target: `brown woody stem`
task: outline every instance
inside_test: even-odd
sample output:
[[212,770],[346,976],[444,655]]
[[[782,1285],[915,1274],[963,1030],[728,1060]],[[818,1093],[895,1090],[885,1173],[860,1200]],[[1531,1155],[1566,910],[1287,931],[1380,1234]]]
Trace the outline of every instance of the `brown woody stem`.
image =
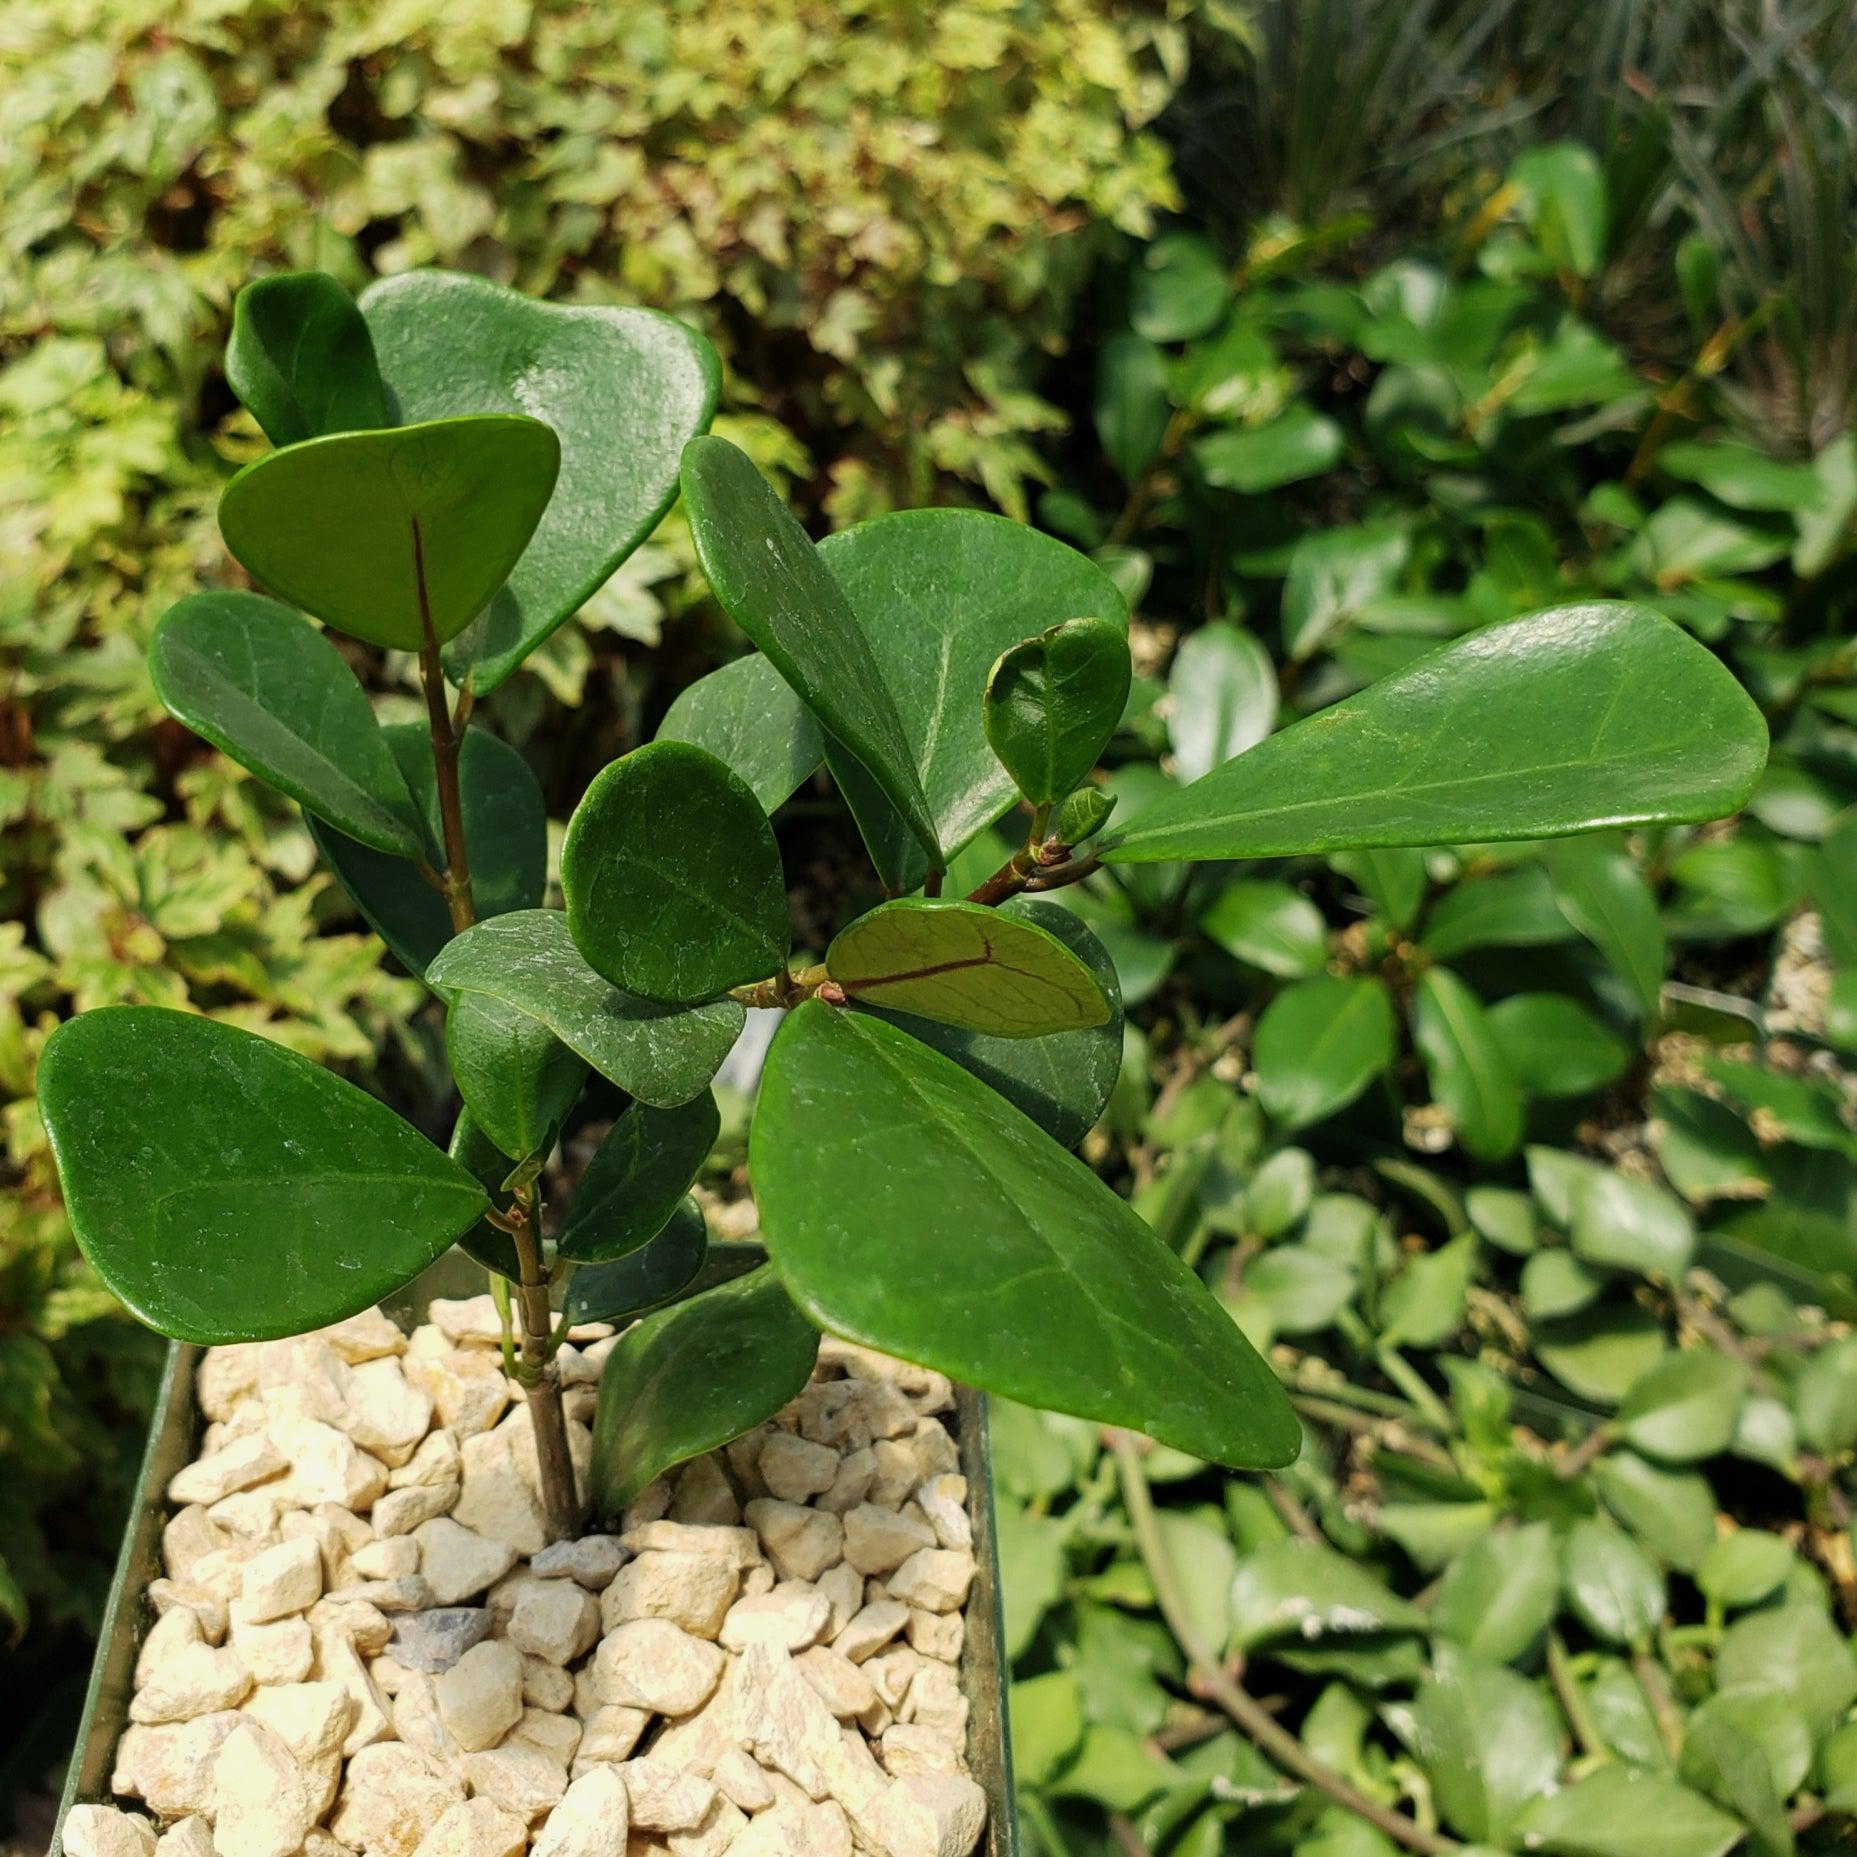
[[540,1254],[538,1198],[533,1184],[518,1189],[512,1235],[520,1270],[518,1305],[521,1334],[519,1377],[526,1388],[538,1463],[541,1499],[549,1537],[556,1541],[576,1534],[581,1524],[581,1507],[566,1432],[558,1371],[551,1357],[554,1321],[549,1299],[549,1285]]

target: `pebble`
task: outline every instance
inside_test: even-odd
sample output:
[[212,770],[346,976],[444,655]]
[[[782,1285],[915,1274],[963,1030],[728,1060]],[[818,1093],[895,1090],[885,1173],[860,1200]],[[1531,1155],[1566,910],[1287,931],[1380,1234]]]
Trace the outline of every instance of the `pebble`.
[[844,1527],[837,1515],[769,1497],[749,1502],[744,1512],[780,1578],[814,1581],[843,1557]]
[[464,1779],[473,1795],[493,1799],[497,1804],[531,1822],[547,1814],[562,1798],[569,1782],[565,1762],[530,1744],[518,1742],[466,1754],[460,1764]]
[[865,1576],[880,1576],[894,1571],[919,1550],[937,1546],[936,1535],[928,1523],[903,1512],[883,1509],[867,1502],[851,1510],[843,1519],[843,1559]]
[[964,1604],[977,1569],[972,1553],[938,1548],[923,1548],[916,1552],[888,1577],[887,1586],[896,1599],[933,1613],[953,1612]]
[[533,1857],[626,1857],[630,1808],[629,1788],[617,1766],[600,1765],[571,1782],[531,1845]]
[[713,1644],[688,1634],[666,1620],[646,1619],[621,1624],[602,1639],[594,1663],[595,1680],[605,1702],[676,1716],[691,1714],[705,1702],[714,1689],[722,1671],[723,1653]]
[[210,1809],[217,1857],[294,1857],[318,1816],[320,1803],[309,1776],[279,1736],[256,1720],[246,1720],[228,1735],[213,1760]]
[[647,1548],[620,1570],[601,1595],[600,1616],[607,1630],[636,1619],[663,1618],[695,1636],[714,1640],[739,1589],[741,1576],[733,1558],[718,1554]]
[[491,1634],[491,1617],[485,1608],[448,1605],[400,1615],[393,1622],[393,1635],[386,1654],[402,1667],[436,1675],[450,1669],[464,1654]]
[[517,1552],[501,1539],[493,1539],[463,1524],[454,1515],[435,1518],[419,1525],[413,1533],[419,1548],[422,1573],[439,1607],[456,1606],[481,1594],[515,1567]]
[[322,1557],[316,1540],[301,1537],[268,1548],[244,1564],[240,1596],[244,1616],[249,1623],[260,1624],[308,1609],[323,1593]]
[[527,1843],[526,1821],[488,1799],[478,1798],[450,1807],[430,1828],[417,1848],[416,1857],[520,1857]]
[[520,1654],[504,1640],[487,1640],[467,1650],[451,1668],[437,1677],[434,1685],[439,1715],[448,1733],[466,1752],[491,1748],[519,1720],[522,1712]]
[[153,1857],[156,1844],[155,1827],[147,1818],[106,1805],[85,1804],[73,1806],[64,1821],[62,1842],[69,1857]]
[[626,1552],[615,1537],[607,1535],[590,1535],[555,1543],[530,1558],[529,1571],[544,1578],[562,1577],[570,1578],[586,1589],[596,1591],[606,1588],[621,1569],[627,1557]]
[[583,1655],[600,1635],[601,1609],[594,1597],[574,1582],[555,1579],[534,1580],[523,1588],[508,1618],[506,1630],[509,1642],[520,1651],[563,1667]]
[[617,1769],[627,1788],[632,1826],[641,1829],[668,1832],[692,1829],[706,1817],[718,1794],[712,1780],[646,1759],[623,1762]]

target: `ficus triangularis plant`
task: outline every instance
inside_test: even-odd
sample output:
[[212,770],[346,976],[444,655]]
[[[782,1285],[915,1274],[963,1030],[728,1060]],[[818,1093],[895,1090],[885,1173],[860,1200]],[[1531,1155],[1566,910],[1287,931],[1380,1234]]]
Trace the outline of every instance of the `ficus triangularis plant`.
[[[267,593],[201,592],[162,616],[150,647],[156,689],[177,718],[298,803],[330,868],[391,950],[441,1001],[461,1109],[446,1153],[372,1097],[275,1044],[214,1019],[137,1006],[84,1013],[48,1041],[38,1093],[78,1240],[102,1278],[148,1324],[196,1343],[271,1338],[334,1322],[382,1298],[458,1243],[486,1266],[510,1320],[506,1356],[530,1395],[551,1527],[621,1506],[659,1472],[751,1428],[805,1383],[821,1330],[1231,1466],[1278,1466],[1296,1453],[1299,1428],[1273,1377],[1193,1271],[1071,1152],[1104,1107],[1122,1050],[1115,968],[1085,923],[1051,895],[1117,865],[1523,838],[1725,814],[1746,799],[1765,758],[1762,719],[1727,671],[1677,627],[1641,607],[1578,605],[1488,628],[1287,729],[1124,820],[1091,777],[1129,693],[1126,604],[1107,573],[1055,539],[964,508],[901,512],[812,543],[742,451],[710,435],[718,365],[699,335],[650,311],[541,305],[481,279],[428,272],[377,283],[356,302],[319,273],[267,278],[238,299],[227,374],[276,448],[231,479],[219,511],[227,547]],[[680,490],[704,574],[755,651],[685,689],[658,734],[596,777],[569,822],[558,871],[565,908],[548,907],[544,806],[526,763],[470,714],[648,535]],[[823,763],[851,808],[889,900],[839,927],[819,960],[795,956],[771,814]],[[689,1190],[718,1130],[710,1084],[754,1005],[786,1008],[759,1086],[748,1155],[764,1246],[710,1244]],[[570,1323],[638,1317],[604,1371],[589,1491],[576,1489],[552,1357]],[[631,1099],[544,1235],[542,1170],[592,1071]],[[418,655],[428,721],[384,727],[325,628]],[[1025,823],[1021,848],[963,895],[943,893],[966,848],[1009,813]]]

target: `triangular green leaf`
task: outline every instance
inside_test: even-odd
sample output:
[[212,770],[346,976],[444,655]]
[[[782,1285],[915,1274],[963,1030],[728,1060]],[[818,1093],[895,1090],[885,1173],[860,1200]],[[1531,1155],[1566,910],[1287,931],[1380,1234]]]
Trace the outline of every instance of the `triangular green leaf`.
[[217,1021],[158,1007],[98,1009],[65,1022],[48,1041],[39,1066],[38,1100],[79,1244],[105,1284],[145,1322],[178,1339],[214,1344],[280,1337],[331,1324],[368,1307],[419,1273],[477,1221],[488,1201],[478,1182],[381,1102],[278,1044]]
[[384,431],[349,432],[308,440],[257,459],[234,476],[220,503],[220,527],[231,553],[264,585],[317,618],[367,642],[410,651],[421,649],[427,617],[438,644],[456,636],[492,600],[529,542],[554,488],[560,450],[553,432],[539,421],[521,416],[494,415],[449,419]]
[[901,898],[879,906],[840,931],[827,951],[826,968],[831,980],[850,1000],[882,1006],[998,1037],[1027,1038],[1107,1024],[1111,1009],[1106,995],[1090,970],[1054,935],[1036,923],[967,901]]
[[337,432],[383,428],[391,424],[372,340],[352,297],[335,278],[319,271],[285,272],[248,284],[237,294],[225,362],[227,381],[275,446],[281,447]]
[[817,1356],[818,1333],[793,1306],[774,1271],[764,1268],[647,1318],[623,1334],[602,1372],[590,1484],[596,1514],[617,1513],[665,1470],[734,1439],[777,1411],[805,1387]]
[[544,639],[597,591],[658,523],[675,498],[682,446],[710,423],[721,375],[713,349],[700,333],[668,315],[648,309],[543,303],[478,276],[421,270],[377,281],[359,299],[396,415],[404,423],[491,412],[529,414],[546,422],[560,441],[560,473],[553,497],[501,592],[447,655],[447,668],[458,681],[468,666],[479,694],[496,689]]
[[692,439],[684,452],[681,478],[687,514],[700,563],[720,604],[774,664],[823,725],[860,761],[930,854],[940,861],[935,820],[921,785],[895,700],[851,605],[818,551],[745,453],[718,437]]
[[673,1003],[693,1003],[768,977],[785,963],[792,942],[781,856],[766,814],[751,789],[712,754],[686,743],[657,740],[611,763],[591,783],[568,825],[561,857],[561,879],[574,940],[593,969],[629,992]]
[[473,991],[500,1000],[533,1018],[605,1076],[642,1101],[661,1108],[685,1103],[703,1091],[728,1053],[745,1020],[742,1006],[724,998],[693,1007],[676,1007],[636,998],[611,986],[589,967],[572,940],[565,916],[556,910],[528,909],[482,921],[449,943],[433,962],[427,978],[436,989],[451,993]]
[[988,741],[1026,799],[1037,805],[1064,798],[1086,778],[1117,727],[1127,700],[1131,676],[1126,634],[1108,621],[1076,617],[1011,647],[995,661],[985,691],[984,726]]
[[788,1015],[769,1054],[751,1135],[750,1166],[769,1252],[796,1301],[824,1329],[1026,1402],[1141,1430],[1194,1455],[1234,1465],[1281,1465],[1299,1449],[1300,1427],[1276,1380],[1194,1274],[1113,1191],[977,1078],[887,1023],[812,1001]]
[[1764,763],[1767,731],[1758,711],[1727,668],[1680,629],[1646,607],[1594,602],[1490,627],[1423,658],[1356,695],[1270,738],[1134,818],[1102,851],[1108,862],[1274,857],[1357,846],[1425,845],[1537,837],[1646,822],[1709,819],[1744,803]]
[[214,592],[186,597],[161,617],[149,646],[149,666],[158,696],[177,719],[330,825],[382,853],[411,858],[426,850],[420,817],[365,693],[338,650],[318,628],[288,608],[250,593]]

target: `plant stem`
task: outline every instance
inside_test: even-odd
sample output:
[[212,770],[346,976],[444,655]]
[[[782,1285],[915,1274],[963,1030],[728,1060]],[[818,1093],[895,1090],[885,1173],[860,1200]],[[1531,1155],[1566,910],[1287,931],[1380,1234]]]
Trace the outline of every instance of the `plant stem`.
[[520,1269],[519,1295],[522,1337],[519,1377],[526,1388],[536,1450],[545,1520],[551,1539],[563,1539],[577,1532],[582,1519],[575,1475],[567,1440],[558,1373],[549,1355],[553,1324],[548,1281],[540,1256],[538,1199],[532,1183],[517,1190],[516,1202],[523,1214],[512,1234]]
[[442,665],[430,609],[420,528],[416,519],[412,523],[415,574],[420,610],[421,631],[420,670],[428,711],[436,781],[445,846],[445,868],[441,879],[454,933],[461,933],[475,922],[475,911],[463,818],[459,777],[459,754],[468,694],[460,700],[460,719],[455,721],[449,710]]
[[1549,1631],[1546,1645],[1546,1666],[1552,1686],[1577,1743],[1585,1754],[1602,1760],[1610,1758],[1609,1751],[1598,1733],[1570,1666],[1565,1645],[1558,1632]]
[[[545,1522],[552,1540],[578,1532],[581,1512],[566,1431],[558,1371],[552,1358],[553,1317],[541,1254],[538,1199],[532,1178],[517,1189],[509,1218],[501,1222],[513,1241],[519,1261],[520,1279],[516,1308],[522,1338],[517,1376],[526,1390],[537,1457]],[[476,919],[459,780],[460,747],[473,699],[469,683],[462,690],[455,715],[450,709],[430,605],[421,530],[416,519],[412,523],[414,565],[421,626],[420,673],[427,705],[446,862],[440,881],[455,935],[472,927]]]
[[1673,1762],[1681,1756],[1683,1744],[1683,1727],[1662,1668],[1647,1647],[1637,1647],[1632,1654],[1632,1668],[1657,1727],[1660,1736]]
[[1431,1857],[1461,1849],[1457,1843],[1370,1799],[1317,1759],[1226,1671],[1200,1637],[1181,1593],[1159,1528],[1139,1450],[1133,1435],[1115,1430],[1112,1445],[1133,1534],[1165,1622],[1186,1655],[1194,1688],[1218,1704],[1270,1759],[1409,1850]]

